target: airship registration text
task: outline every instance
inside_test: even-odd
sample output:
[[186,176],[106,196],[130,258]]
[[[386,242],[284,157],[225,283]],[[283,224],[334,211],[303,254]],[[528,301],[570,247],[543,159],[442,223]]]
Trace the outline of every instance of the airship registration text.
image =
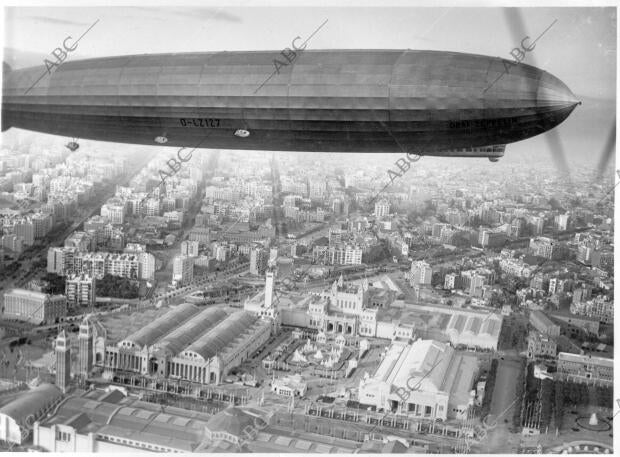
[[180,122],[181,126],[186,127],[197,127],[212,128],[216,128],[220,127],[220,119],[210,118],[180,118]]

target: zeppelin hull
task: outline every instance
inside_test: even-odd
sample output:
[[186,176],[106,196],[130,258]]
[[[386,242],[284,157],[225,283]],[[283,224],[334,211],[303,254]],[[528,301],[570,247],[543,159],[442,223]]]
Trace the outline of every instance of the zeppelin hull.
[[[163,138],[171,146],[290,151],[361,152],[398,152],[406,150],[441,156],[443,152],[515,142],[543,133],[561,123],[578,104],[569,89],[558,79],[548,73],[524,64],[508,67],[503,59],[449,52],[375,50],[371,51],[303,51],[290,64],[275,69],[274,60],[283,61],[278,52],[239,52],[129,56],[68,62],[30,88],[46,69],[41,67],[10,72],[5,78],[3,90],[3,128],[13,127],[79,138],[139,144],[155,144]],[[234,135],[240,130],[249,131],[249,136]]]

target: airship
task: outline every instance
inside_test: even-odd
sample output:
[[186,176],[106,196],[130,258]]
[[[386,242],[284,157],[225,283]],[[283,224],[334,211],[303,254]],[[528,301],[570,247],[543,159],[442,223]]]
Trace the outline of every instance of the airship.
[[2,131],[12,127],[74,138],[124,143],[242,150],[380,153],[403,152],[436,156],[486,157],[494,161],[503,156],[506,145],[544,133],[564,121],[580,102],[560,79],[536,67],[496,57],[452,52],[415,50],[297,50],[292,57],[278,51],[180,53],[121,56],[67,61],[53,71],[44,66],[6,71],[3,79]]

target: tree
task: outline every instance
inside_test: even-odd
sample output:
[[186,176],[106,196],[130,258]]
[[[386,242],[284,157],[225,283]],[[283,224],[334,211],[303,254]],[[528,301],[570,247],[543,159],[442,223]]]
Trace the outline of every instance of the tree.
[[65,277],[52,273],[47,273],[42,279],[48,284],[43,288],[43,292],[54,295],[61,294],[65,294],[65,287],[66,281]]
[[527,362],[523,358],[521,361],[521,368],[519,371],[516,383],[516,387],[515,396],[517,401],[514,408],[512,424],[515,430],[519,430],[521,425],[521,413],[523,405],[528,403],[523,401],[525,385],[526,367]]
[[548,200],[548,204],[551,206],[552,210],[555,210],[564,211],[564,209],[556,198],[553,197]]
[[575,405],[575,406],[588,404],[590,399],[589,394],[588,386],[584,384],[569,382],[564,382],[564,401]]
[[495,383],[498,365],[498,359],[493,359],[491,365],[486,381],[485,386],[485,393],[481,407],[481,417],[488,415],[493,394]]
[[589,400],[589,398],[588,385],[579,383],[578,385],[577,383],[579,394],[578,392],[579,404],[588,404]]
[[554,382],[549,379],[544,379],[541,384],[541,425],[541,430],[547,427],[550,423],[552,412],[552,400],[554,393]]
[[96,295],[101,296],[117,298],[125,298],[129,299],[138,298],[139,294],[139,289],[138,285],[128,279],[109,275],[105,275],[101,280],[96,281]]
[[581,205],[582,204],[582,200],[578,197],[575,197],[570,199],[570,203],[572,207],[576,207]]
[[379,262],[384,259],[388,258],[389,252],[385,240],[381,240],[378,245],[373,245],[368,253],[363,253],[362,258],[362,262],[368,264]]
[[597,406],[609,408],[613,408],[613,387],[609,386],[596,386],[597,395],[597,399],[598,403]]
[[534,377],[534,363],[530,363],[527,367],[526,371],[525,388],[525,396],[524,401],[526,404],[536,400],[538,388],[539,380]]
[[510,347],[518,350],[522,349],[525,345],[525,341],[527,337],[527,326],[523,322],[515,320],[513,324],[513,328],[511,328],[512,333],[511,334],[511,345]]
[[564,415],[564,383],[561,381],[556,381],[554,388],[554,397],[555,401],[554,408],[554,414],[556,427],[558,430],[562,427],[562,423]]
[[491,295],[489,302],[490,307],[499,308],[504,304],[506,300],[503,294],[499,293],[498,292],[494,290]]

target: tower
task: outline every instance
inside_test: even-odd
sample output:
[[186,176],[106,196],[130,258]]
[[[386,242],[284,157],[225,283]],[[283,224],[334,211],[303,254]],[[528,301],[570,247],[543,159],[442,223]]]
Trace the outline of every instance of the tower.
[[78,359],[78,372],[80,376],[88,376],[93,366],[93,326],[89,318],[87,316],[82,322],[79,329],[78,344],[79,348]]
[[71,362],[70,351],[70,342],[63,328],[56,340],[56,385],[60,388],[63,393],[66,393],[68,389],[70,381]]
[[265,308],[270,308],[273,303],[273,296],[274,276],[274,272],[271,268],[266,271],[265,295]]
[[265,294],[265,302],[262,310],[261,311],[261,315],[272,319],[272,331],[274,335],[279,331],[280,321],[279,313],[276,305],[273,300],[274,288],[274,278],[275,272],[273,268],[269,268],[266,273]]

